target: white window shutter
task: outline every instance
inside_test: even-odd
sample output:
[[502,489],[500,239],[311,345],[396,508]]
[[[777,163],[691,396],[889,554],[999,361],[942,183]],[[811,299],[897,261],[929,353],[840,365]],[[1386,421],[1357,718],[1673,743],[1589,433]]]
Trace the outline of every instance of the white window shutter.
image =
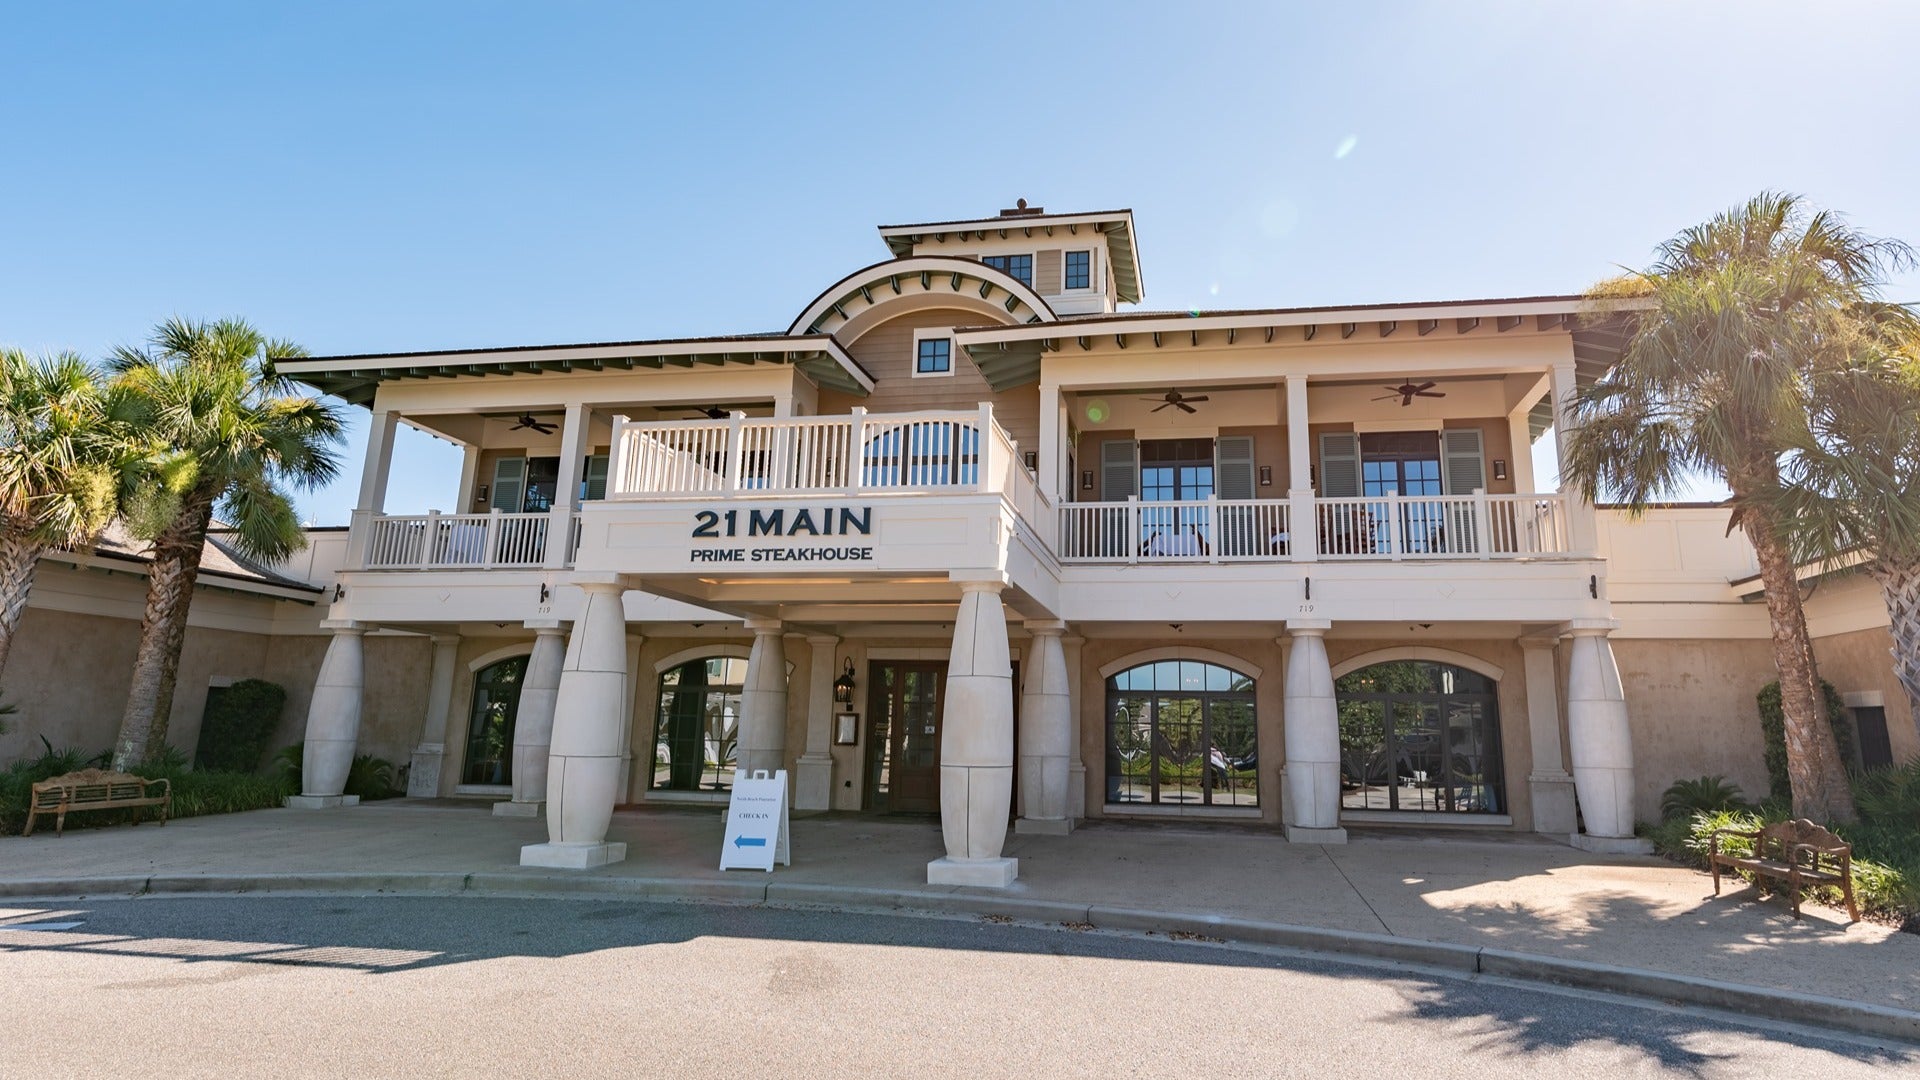
[[1101,497],[1103,501],[1115,502],[1122,501],[1137,494],[1138,463],[1136,441],[1129,439],[1109,439],[1101,443]]
[[1253,499],[1255,495],[1254,439],[1250,436],[1222,436],[1216,439],[1216,491],[1219,498],[1233,500]]
[[1481,430],[1477,428],[1445,429],[1441,434],[1442,442],[1444,490],[1448,495],[1467,495],[1486,486],[1484,456]]
[[526,460],[522,458],[501,458],[496,461],[490,503],[491,508],[510,513],[517,513],[523,511],[526,468]]
[[1319,493],[1321,497],[1330,498],[1358,497],[1361,493],[1359,436],[1352,432],[1323,433],[1320,437],[1320,475]]

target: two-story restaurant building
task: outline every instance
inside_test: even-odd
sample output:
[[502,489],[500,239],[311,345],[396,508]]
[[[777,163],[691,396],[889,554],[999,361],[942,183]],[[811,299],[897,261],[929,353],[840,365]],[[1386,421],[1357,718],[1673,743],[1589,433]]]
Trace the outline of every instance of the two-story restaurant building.
[[[433,647],[410,782],[414,794],[496,797],[498,814],[546,814],[551,841],[522,849],[524,864],[586,868],[626,857],[606,833],[618,804],[724,801],[733,768],[790,770],[796,809],[939,813],[947,855],[928,866],[929,881],[999,886],[1014,880],[1007,830],[1066,833],[1084,816],[1181,816],[1269,821],[1294,841],[1341,842],[1350,823],[1456,824],[1560,834],[1588,847],[1630,846],[1636,809],[1671,778],[1644,767],[1648,743],[1758,739],[1689,724],[1684,694],[1647,699],[1660,716],[1638,716],[1616,660],[1617,603],[1594,506],[1534,482],[1532,449],[1576,389],[1618,354],[1622,325],[1581,318],[1576,296],[1193,312],[1122,311],[1145,296],[1132,212],[1049,213],[1023,205],[988,218],[881,227],[887,258],[837,279],[773,334],[300,359],[285,371],[372,413],[360,496],[324,626],[331,634],[305,720],[305,807],[336,805],[360,734],[369,634],[429,635]],[[401,422],[463,446],[465,466],[449,512],[399,516],[382,512]],[[1726,584],[1666,623],[1651,606],[1643,647],[1702,641],[1758,611]],[[1692,674],[1748,687],[1764,680],[1765,642],[1750,633],[1730,652],[1705,643]],[[1724,544],[1724,513],[1706,513],[1677,544]]]

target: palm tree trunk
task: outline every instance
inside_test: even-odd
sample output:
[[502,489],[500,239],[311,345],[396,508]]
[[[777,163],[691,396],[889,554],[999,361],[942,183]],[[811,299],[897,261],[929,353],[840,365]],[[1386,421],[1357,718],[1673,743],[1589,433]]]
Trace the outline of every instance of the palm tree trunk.
[[1881,587],[1888,612],[1893,646],[1892,651],[1893,670],[1906,694],[1911,715],[1920,723],[1920,559],[1895,563],[1882,559],[1868,567]]
[[14,635],[24,614],[42,546],[10,532],[0,535],[0,671],[3,671]]
[[1794,815],[1825,824],[1854,822],[1857,815],[1832,728],[1828,722],[1801,599],[1795,562],[1769,523],[1760,514],[1742,514],[1742,524],[1756,552],[1772,633],[1773,654],[1780,679],[1787,760]]
[[196,496],[154,542],[147,576],[148,584],[141,636],[127,703],[114,752],[113,768],[123,770],[146,762],[165,740],[187,618],[212,508],[212,499]]

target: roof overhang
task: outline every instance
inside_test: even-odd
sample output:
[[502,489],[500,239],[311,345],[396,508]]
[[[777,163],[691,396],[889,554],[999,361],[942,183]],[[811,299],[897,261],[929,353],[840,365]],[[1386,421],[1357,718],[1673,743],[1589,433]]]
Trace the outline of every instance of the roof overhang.
[[792,365],[821,387],[865,397],[873,389],[873,378],[827,333],[680,339],[305,358],[280,362],[278,369],[283,374],[354,404],[369,406],[381,382],[443,378],[503,376],[580,371],[664,370],[763,364]]
[[1016,235],[1067,238],[1077,235],[1083,229],[1103,234],[1108,238],[1110,264],[1119,302],[1140,303],[1144,293],[1132,212],[1129,208],[1073,214],[1026,214],[978,219],[879,226],[879,233],[897,258],[913,254],[916,246],[930,239],[939,242],[948,238],[1005,239]]
[[[1038,379],[1042,354],[1060,349],[1063,344],[1111,336],[1123,344],[1132,339],[1199,344],[1200,334],[1224,333],[1229,344],[1241,340],[1271,342],[1277,329],[1307,327],[1310,340],[1323,326],[1343,339],[1368,326],[1368,336],[1387,337],[1399,331],[1420,338],[1440,329],[1450,334],[1469,333],[1486,325],[1501,333],[1529,324],[1541,331],[1564,327],[1572,334],[1578,381],[1587,385],[1614,363],[1628,338],[1631,304],[1612,303],[1605,317],[1595,317],[1590,300],[1578,295],[1271,309],[1117,314],[1068,319],[1048,325],[966,327],[957,329],[954,337],[997,391]],[[1550,397],[1536,405],[1529,419],[1535,438],[1553,421]]]

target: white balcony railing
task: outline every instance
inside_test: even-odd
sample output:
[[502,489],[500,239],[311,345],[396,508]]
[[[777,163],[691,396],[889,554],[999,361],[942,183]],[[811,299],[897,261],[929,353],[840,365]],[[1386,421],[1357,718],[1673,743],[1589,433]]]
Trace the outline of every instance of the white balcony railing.
[[1110,562],[1211,562],[1440,559],[1509,559],[1572,554],[1565,497],[1557,494],[1476,495],[1315,499],[1298,507],[1309,528],[1295,528],[1296,504],[1286,500],[1138,501],[1069,504],[1059,507],[1058,555],[1063,563]]
[[609,499],[681,498],[721,494],[781,496],[944,491],[1006,491],[998,460],[985,460],[1004,451],[1018,464],[1017,448],[984,405],[980,410],[871,415],[859,409],[846,416],[747,418],[739,413],[726,420],[682,422],[631,422],[616,416],[607,495]]
[[1059,507],[1059,557],[1062,562],[1231,562],[1289,559],[1291,535],[1289,503],[1278,500],[1216,500],[1181,502],[1126,502],[1071,503]]
[[[548,540],[554,515],[546,512],[512,513],[494,512],[486,514],[391,516],[373,517],[369,522],[364,561],[365,569],[479,569],[540,567],[546,564]],[[573,552],[564,553],[569,562]]]

